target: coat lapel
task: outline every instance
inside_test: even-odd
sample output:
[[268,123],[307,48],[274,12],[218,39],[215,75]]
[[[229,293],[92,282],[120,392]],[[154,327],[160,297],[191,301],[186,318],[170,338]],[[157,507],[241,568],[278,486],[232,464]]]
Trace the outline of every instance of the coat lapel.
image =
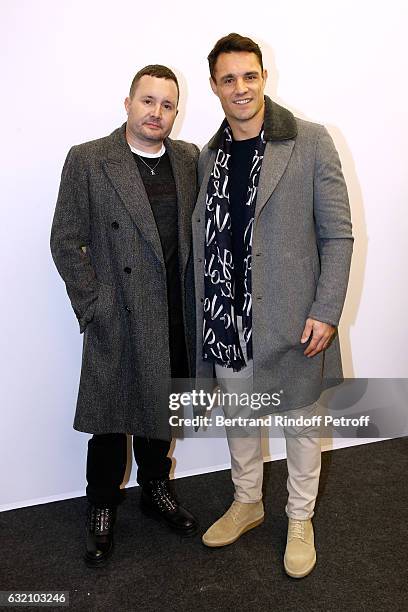
[[287,167],[296,140],[283,140],[281,141],[268,141],[266,145],[264,155],[259,182],[255,213],[255,219],[257,218],[274,191]]
[[107,157],[103,163],[105,171],[108,177],[134,222],[146,240],[151,246],[160,262],[164,265],[164,259],[159,235],[151,207],[138,169],[125,138],[125,124],[111,135],[112,140]]
[[[209,150],[206,157],[205,166],[202,176],[199,177],[200,183],[199,194],[198,192],[197,203],[194,212],[194,216],[204,215],[205,211],[206,202],[206,198],[208,183],[213,167],[215,155],[215,151]],[[201,156],[205,155],[202,151]]]
[[191,177],[195,175],[196,171],[193,160],[187,159],[175,141],[167,138],[165,141],[166,150],[169,156],[176,188],[177,196],[178,220],[178,235],[179,245],[180,271],[184,274],[191,248],[191,217],[195,202],[196,196],[196,181],[192,181]]

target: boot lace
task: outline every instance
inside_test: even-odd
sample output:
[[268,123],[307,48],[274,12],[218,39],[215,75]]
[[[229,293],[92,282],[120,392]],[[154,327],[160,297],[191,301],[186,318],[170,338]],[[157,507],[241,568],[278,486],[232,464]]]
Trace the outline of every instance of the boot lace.
[[113,516],[113,512],[112,508],[106,507],[104,508],[92,507],[90,513],[90,527],[91,531],[98,535],[104,535],[108,534],[112,526]]
[[300,520],[296,520],[292,519],[290,522],[289,531],[289,539],[296,538],[303,540],[305,536],[304,532],[304,528],[305,522]]
[[225,516],[231,516],[231,517],[234,522],[238,522],[238,518],[241,510],[241,506],[235,501],[234,501],[226,513]]
[[152,483],[152,498],[154,502],[161,510],[165,510],[172,511],[176,510],[178,505],[177,501],[171,491],[169,489],[167,480],[157,480]]

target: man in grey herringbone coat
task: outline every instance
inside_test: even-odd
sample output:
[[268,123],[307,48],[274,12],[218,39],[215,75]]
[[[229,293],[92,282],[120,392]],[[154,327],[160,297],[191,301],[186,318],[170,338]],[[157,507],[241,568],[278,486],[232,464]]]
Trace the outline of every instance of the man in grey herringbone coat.
[[126,468],[126,434],[133,434],[133,446],[138,469],[137,479],[142,488],[142,509],[178,532],[188,536],[196,531],[196,520],[179,505],[169,486],[170,460],[167,456],[170,446],[170,436],[168,407],[171,378],[187,378],[194,370],[194,305],[191,248],[191,216],[196,196],[198,147],[168,138],[177,114],[179,87],[175,74],[163,65],[146,66],[134,78],[125,104],[128,121],[109,136],[73,147],[65,161],[51,235],[52,255],[63,280],[84,337],[81,376],[74,426],[77,430],[94,434],[88,444],[87,472],[89,509],[86,561],[94,566],[103,564],[112,551],[115,510],[121,498],[120,488]]
[[[288,502],[286,507],[289,523],[284,569],[293,577],[303,577],[311,571],[316,560],[311,521],[318,489],[321,453],[317,427],[305,424],[318,413],[316,403],[323,389],[342,380],[341,354],[336,331],[346,294],[353,242],[347,192],[338,155],[327,130],[322,126],[295,118],[292,113],[263,95],[267,73],[263,66],[261,49],[253,40],[231,33],[218,41],[208,57],[213,91],[219,98],[226,117],[220,128],[201,153],[199,163],[200,192],[193,216],[193,229],[197,314],[197,377],[204,379],[215,375],[222,390],[228,393],[254,391],[279,395],[281,410],[304,421],[305,426],[285,427],[288,471]],[[259,427],[249,431],[227,427],[235,500],[229,510],[202,537],[207,546],[221,546],[232,543],[243,533],[263,521],[262,486],[263,466]],[[239,407],[223,406],[226,416],[240,416]],[[268,414],[277,408],[262,409],[256,414]]]

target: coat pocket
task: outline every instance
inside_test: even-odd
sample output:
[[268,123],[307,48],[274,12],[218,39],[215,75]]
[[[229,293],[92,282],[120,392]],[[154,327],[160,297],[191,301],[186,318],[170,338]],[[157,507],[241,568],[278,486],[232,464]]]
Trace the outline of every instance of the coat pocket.
[[84,336],[84,350],[93,354],[93,359],[96,360],[96,354],[108,354],[113,352],[115,344],[118,340],[118,327],[119,323],[117,316],[115,316],[115,288],[111,286],[99,282],[99,291],[94,313],[93,318],[87,326]]
[[109,318],[111,314],[113,309],[115,289],[114,287],[100,282],[98,282],[99,290],[93,317],[90,324],[96,323],[100,323]]
[[275,346],[280,350],[286,350],[300,346],[300,338],[309,312],[315,297],[317,282],[317,272],[314,268],[312,258],[308,257],[300,258],[292,256],[275,258],[271,267],[269,279],[264,284],[264,294],[266,299],[262,301],[263,315],[271,332]]

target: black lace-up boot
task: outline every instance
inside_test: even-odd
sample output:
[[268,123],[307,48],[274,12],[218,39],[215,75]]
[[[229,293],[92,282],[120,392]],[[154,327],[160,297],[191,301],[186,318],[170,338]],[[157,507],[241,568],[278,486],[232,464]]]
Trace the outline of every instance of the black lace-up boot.
[[112,507],[98,507],[94,505],[89,505],[87,519],[87,531],[85,561],[88,565],[96,567],[103,565],[107,560],[111,554],[113,549],[113,528],[116,516],[116,509]]
[[188,536],[196,534],[197,528],[197,521],[189,512],[180,505],[173,492],[170,484],[169,479],[157,479],[146,483],[142,488],[141,503],[141,507],[144,513],[156,519],[164,522],[168,527],[182,535]]

